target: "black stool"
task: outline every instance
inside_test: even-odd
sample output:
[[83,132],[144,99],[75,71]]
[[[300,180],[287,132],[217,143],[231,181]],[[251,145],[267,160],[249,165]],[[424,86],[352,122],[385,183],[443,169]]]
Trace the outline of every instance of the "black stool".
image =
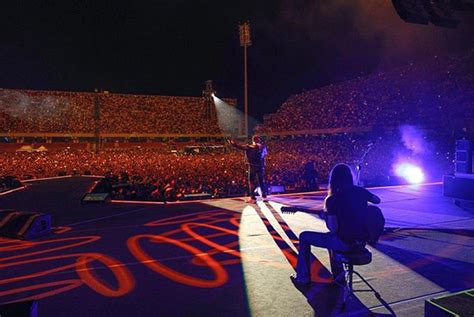
[[[367,248],[363,247],[359,247],[359,248],[345,252],[334,251],[334,255],[335,259],[343,264],[344,271],[339,274],[335,279],[335,283],[339,285],[344,288],[344,295],[343,299],[342,310],[344,310],[348,296],[353,295],[357,291],[361,292],[364,291],[373,291],[376,297],[376,298],[380,299],[380,295],[361,275],[361,274],[354,270],[354,265],[366,265],[372,262],[372,254]],[[371,290],[353,290],[353,274],[356,274]],[[338,282],[343,278],[344,277],[345,284],[343,285]]]

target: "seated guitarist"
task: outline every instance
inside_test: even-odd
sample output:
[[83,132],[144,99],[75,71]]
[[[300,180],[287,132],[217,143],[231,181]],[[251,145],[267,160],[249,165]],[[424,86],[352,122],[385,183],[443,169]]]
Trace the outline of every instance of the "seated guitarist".
[[370,238],[366,226],[366,217],[368,202],[376,204],[380,203],[380,198],[363,188],[353,185],[353,179],[351,170],[349,166],[345,164],[338,164],[332,170],[330,174],[328,195],[325,200],[324,206],[325,211],[322,215],[330,232],[326,233],[307,231],[302,232],[299,237],[299,251],[296,270],[296,274],[290,277],[296,285],[307,285],[311,283],[310,261],[311,249],[311,245],[328,249],[329,253],[332,274],[335,279],[343,270],[342,263],[336,262],[332,251],[348,251],[359,245],[364,245]]

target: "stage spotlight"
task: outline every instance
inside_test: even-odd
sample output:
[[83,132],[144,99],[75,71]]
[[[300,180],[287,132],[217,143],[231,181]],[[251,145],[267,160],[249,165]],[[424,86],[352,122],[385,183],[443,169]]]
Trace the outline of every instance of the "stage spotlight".
[[413,184],[417,184],[422,183],[425,179],[425,177],[423,172],[421,168],[417,166],[410,163],[400,163],[402,164],[398,164],[395,168],[395,174],[400,177],[404,178],[408,183]]
[[202,90],[202,95],[204,99],[205,107],[205,117],[209,120],[215,118],[214,99],[215,90],[214,89],[212,80],[208,80],[206,81],[205,82],[205,87],[203,91]]

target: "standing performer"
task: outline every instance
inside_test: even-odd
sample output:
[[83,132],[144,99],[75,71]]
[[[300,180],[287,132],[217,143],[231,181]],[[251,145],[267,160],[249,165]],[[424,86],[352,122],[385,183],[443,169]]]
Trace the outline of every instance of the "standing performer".
[[265,145],[261,142],[261,138],[255,134],[252,138],[252,144],[244,144],[242,145],[237,143],[233,140],[227,140],[228,143],[237,149],[244,150],[246,154],[246,159],[248,166],[248,183],[250,199],[249,198],[248,203],[256,203],[255,188],[256,190],[256,181],[260,187],[262,194],[263,201],[267,201],[267,187],[265,181],[265,157],[268,153]]

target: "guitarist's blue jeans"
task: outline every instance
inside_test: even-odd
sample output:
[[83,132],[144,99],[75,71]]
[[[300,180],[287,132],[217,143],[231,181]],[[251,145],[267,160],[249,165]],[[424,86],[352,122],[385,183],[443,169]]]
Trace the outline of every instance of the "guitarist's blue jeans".
[[297,276],[297,280],[306,282],[311,280],[311,246],[314,246],[328,249],[329,253],[332,274],[335,279],[343,270],[343,266],[342,263],[335,261],[332,251],[349,251],[351,247],[341,240],[336,234],[330,233],[326,233],[307,231],[303,231],[299,237],[299,250],[296,269]]

